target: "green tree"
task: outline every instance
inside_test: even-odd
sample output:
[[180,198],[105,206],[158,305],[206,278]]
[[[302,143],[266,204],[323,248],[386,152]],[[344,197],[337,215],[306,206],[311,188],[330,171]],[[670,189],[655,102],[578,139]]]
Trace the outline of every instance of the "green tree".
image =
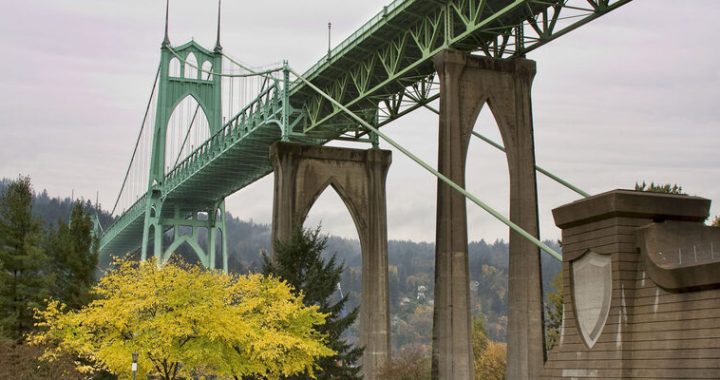
[[[297,294],[301,294],[306,305],[317,305],[321,312],[328,314],[327,322],[318,329],[328,337],[328,346],[338,354],[322,358],[317,362],[319,368],[317,374],[317,379],[360,379],[358,362],[362,354],[362,349],[350,345],[343,337],[343,332],[356,320],[358,313],[357,307],[343,315],[348,295],[334,302],[337,285],[340,281],[344,265],[337,263],[334,255],[324,261],[322,254],[327,244],[327,236],[321,235],[320,227],[313,229],[295,228],[290,238],[286,241],[275,241],[274,246],[275,255],[272,260],[265,254],[263,272],[266,274],[276,276],[286,281],[296,289]],[[299,376],[291,379],[303,379],[307,377]]]
[[720,215],[719,215],[715,217],[711,224],[711,226],[718,227],[720,227]]
[[546,324],[546,350],[549,351],[558,343],[562,326],[562,320],[564,304],[563,303],[563,284],[562,271],[554,277],[552,282],[554,290],[548,294],[548,303],[546,306],[546,316],[545,320]]
[[672,194],[681,195],[688,195],[682,191],[682,187],[675,184],[656,184],[652,181],[648,186],[644,180],[641,184],[635,183],[635,190],[638,191],[652,192]]
[[46,249],[52,258],[56,281],[53,290],[53,297],[59,300],[72,309],[77,309],[90,302],[90,289],[94,281],[94,274],[98,259],[98,255],[96,250],[97,244],[93,244],[93,238],[92,233],[93,223],[82,202],[76,201],[71,210],[70,220],[68,224],[60,220],[56,231],[50,232]]
[[49,287],[53,279],[48,269],[48,258],[41,246],[41,224],[32,214],[32,186],[28,177],[20,177],[9,185],[0,197],[0,334],[19,341],[25,333],[33,327],[32,308],[40,307],[43,301],[49,294]]
[[45,309],[37,311],[39,330],[28,337],[31,343],[48,347],[41,359],[52,361],[61,356],[79,357],[78,371],[89,374],[102,369],[123,377],[130,376],[132,353],[138,352],[138,378],[144,378],[148,375],[167,380],[190,377],[211,376],[240,378],[253,375],[268,378],[304,373],[313,374],[315,360],[335,353],[323,343],[324,337],[315,329],[324,323],[325,315],[315,306],[305,306],[288,285],[274,278],[260,275],[238,276],[170,263],[161,268],[152,260],[140,262],[120,261],[116,268],[105,275],[93,289],[96,299],[80,310],[69,310],[57,301],[51,301]]

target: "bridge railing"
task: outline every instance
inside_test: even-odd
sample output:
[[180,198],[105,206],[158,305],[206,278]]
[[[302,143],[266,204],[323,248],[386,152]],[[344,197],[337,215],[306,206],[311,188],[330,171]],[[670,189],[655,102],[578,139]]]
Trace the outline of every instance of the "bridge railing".
[[[320,60],[302,75],[306,78],[312,79],[315,73],[330,60],[338,55],[345,50],[356,44],[362,39],[359,38],[372,30],[374,28],[381,24],[381,21],[389,15],[404,5],[414,2],[414,0],[394,0],[393,2],[386,6],[357,30],[329,51],[329,55],[327,60]],[[301,85],[303,82],[297,81],[294,85]]]
[[146,203],[146,195],[143,195],[124,212],[117,218],[114,221],[111,225],[104,229],[104,233],[100,242],[100,250],[102,250],[109,240],[113,239],[117,233],[124,230],[131,222],[144,212]]
[[173,168],[165,177],[165,187],[167,194],[191,175],[200,169],[219,155],[224,150],[249,135],[258,128],[273,122],[280,124],[279,116],[285,106],[281,92],[279,82],[275,82],[262,91],[256,98],[242,109],[232,118],[224,124],[224,126]]

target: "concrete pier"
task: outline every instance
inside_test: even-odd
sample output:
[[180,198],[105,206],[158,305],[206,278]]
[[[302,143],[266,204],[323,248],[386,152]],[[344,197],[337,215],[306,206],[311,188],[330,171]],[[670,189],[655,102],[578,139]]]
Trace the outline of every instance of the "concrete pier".
[[704,226],[710,207],[710,200],[692,196],[622,190],[614,190],[565,205],[553,210],[555,222],[562,230],[563,248],[563,321],[558,341],[538,379],[600,378],[605,379],[720,379],[720,258],[720,228]]
[[[508,61],[468,55],[459,51],[447,50],[435,57],[434,62],[440,78],[440,115],[438,168],[440,172],[461,186],[465,187],[465,163],[472,129],[483,106],[487,103],[491,109],[499,127],[506,150],[510,177],[510,219],[533,235],[538,236],[537,201],[533,131],[530,90],[536,70],[534,61],[518,59]],[[471,324],[469,294],[466,203],[464,197],[438,180],[436,247],[435,304],[433,335],[433,379],[444,380],[473,379],[473,357],[471,343]],[[515,232],[510,233],[508,343],[508,379],[532,379],[543,369],[544,351],[542,292],[539,249]]]
[[377,149],[364,150],[328,147],[310,146],[291,143],[277,142],[270,147],[270,156],[274,171],[275,181],[272,236],[273,241],[287,239],[295,226],[302,224],[315,201],[327,187],[332,187],[339,195],[349,210],[358,232],[362,253],[362,290],[360,312],[360,345],[365,347],[362,363],[364,379],[375,380],[379,370],[389,360],[390,350],[386,202],[385,184],[388,169],[391,162],[391,152]]

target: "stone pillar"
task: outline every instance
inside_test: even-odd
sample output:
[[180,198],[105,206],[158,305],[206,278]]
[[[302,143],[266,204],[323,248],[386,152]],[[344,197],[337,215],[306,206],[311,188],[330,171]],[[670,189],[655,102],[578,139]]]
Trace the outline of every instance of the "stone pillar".
[[[433,323],[432,376],[433,380],[465,380],[474,378],[473,358],[471,341],[472,329],[470,311],[467,222],[465,197],[438,180],[437,195],[435,277],[435,290]],[[460,186],[465,187],[465,164],[470,134],[474,121],[468,122],[467,109],[469,103],[476,103],[478,99],[468,99],[463,96],[463,76],[466,66],[466,57],[458,52],[445,51],[435,58],[435,66],[440,78],[440,113],[438,170]],[[476,118],[480,111],[478,106],[478,112],[473,112]]]
[[315,201],[328,186],[332,187],[340,196],[348,208],[356,226],[361,244],[363,268],[360,314],[360,344],[365,347],[362,363],[364,378],[372,380],[377,378],[378,370],[389,360],[390,352],[386,206],[385,189],[386,176],[391,160],[391,152],[377,149],[364,150],[300,145],[291,143],[277,142],[270,147],[270,157],[274,168],[275,182],[272,234],[273,241],[287,239],[295,226],[302,224]]
[[[538,236],[537,199],[530,90],[535,71],[535,62],[523,59],[507,61],[468,55],[458,51],[446,50],[438,55],[434,61],[440,80],[439,171],[461,186],[465,187],[465,162],[472,129],[483,105],[488,102],[496,119],[506,148],[510,179],[510,219],[533,235]],[[464,197],[438,180],[434,330],[433,335],[433,379],[473,379],[473,365],[469,295],[466,207]],[[513,231],[510,236],[508,355],[508,379],[530,379],[542,368],[544,356],[542,293],[539,249]]]
[[704,226],[710,207],[710,201],[699,197],[623,190],[612,190],[553,209],[555,224],[562,229],[563,249],[563,319],[559,340],[551,352],[543,370],[536,378],[545,379],[593,378],[611,379],[658,378],[688,379],[720,379],[720,367],[718,363],[720,320],[720,254],[715,251],[720,244],[720,228]]
[[[492,61],[496,71],[495,94],[488,100],[496,116],[506,151],[510,180],[510,220],[534,236],[539,238],[539,231],[534,139],[531,99],[531,86],[536,70],[534,61],[519,59],[510,62]],[[523,379],[536,379],[538,373],[542,370],[545,357],[544,345],[544,320],[540,252],[537,246],[512,230],[509,239],[509,247],[507,355],[507,379],[512,380]]]

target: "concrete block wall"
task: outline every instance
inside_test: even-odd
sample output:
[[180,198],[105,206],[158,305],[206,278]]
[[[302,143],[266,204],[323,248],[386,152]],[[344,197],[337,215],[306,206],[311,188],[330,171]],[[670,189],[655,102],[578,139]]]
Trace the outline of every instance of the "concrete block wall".
[[[561,207],[553,211],[556,223],[563,231],[564,319],[559,344],[550,352],[540,379],[720,379],[720,272],[711,273],[720,260],[720,255],[706,249],[712,242],[720,248],[720,229],[702,226],[702,222],[707,218],[710,201],[697,197],[615,190]],[[686,257],[684,266],[669,265],[664,261],[659,265],[667,277],[677,281],[659,286],[658,270],[648,271],[647,266],[659,267],[652,255],[663,250],[682,252],[681,245],[690,251],[686,237],[694,234],[704,239],[704,243],[694,246],[693,259],[697,256],[697,246],[702,248],[699,258],[693,261]],[[607,260],[611,266],[610,275],[605,278],[573,269],[588,255],[596,257],[598,263]],[[598,334],[594,342],[581,332],[580,323],[591,326],[595,320],[600,320]],[[609,300],[598,302],[603,298],[604,280],[609,286]],[[647,239],[656,239],[662,235],[663,241],[655,245]],[[599,317],[589,321],[587,315]],[[697,277],[705,279],[697,284]],[[669,258],[675,264],[677,258]],[[601,266],[592,269],[599,272]]]

